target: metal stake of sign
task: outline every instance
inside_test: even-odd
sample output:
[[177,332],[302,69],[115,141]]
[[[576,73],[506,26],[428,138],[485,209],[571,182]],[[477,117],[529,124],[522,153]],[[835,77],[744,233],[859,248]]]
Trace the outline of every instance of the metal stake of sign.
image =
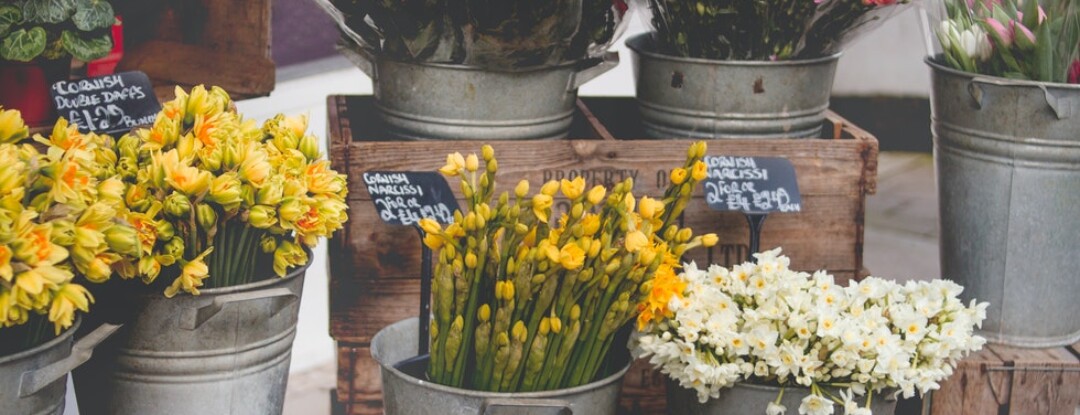
[[760,250],[760,237],[763,224],[769,214],[765,213],[746,213],[745,217],[748,223],[750,236],[749,249],[747,261],[755,262],[753,255]]
[[421,291],[418,334],[417,355],[394,364],[394,368],[418,377],[422,376],[430,357],[429,348],[432,271],[432,251],[423,241],[426,234],[420,226],[414,225],[421,241]]

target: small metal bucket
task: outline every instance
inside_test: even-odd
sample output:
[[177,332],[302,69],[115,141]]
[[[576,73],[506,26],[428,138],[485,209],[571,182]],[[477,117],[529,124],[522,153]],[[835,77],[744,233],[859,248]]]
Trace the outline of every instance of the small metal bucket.
[[206,414],[281,414],[305,273],[310,263],[281,278],[277,277],[239,286],[201,290],[200,296],[182,295],[167,299],[158,291],[142,294],[137,297],[133,318],[116,336],[102,344],[89,363],[74,372],[81,415]]
[[470,66],[428,63],[406,63],[376,56],[366,49],[355,47],[341,49],[362,71],[372,78],[377,111],[388,132],[395,137],[410,139],[464,139],[487,140],[563,138],[567,136],[573,117],[578,87],[615,67],[619,61],[617,52],[609,52],[600,60],[573,62],[553,67],[520,71],[493,71]]
[[941,275],[966,287],[960,298],[988,301],[990,305],[980,333],[992,342],[1025,347],[1054,347],[1080,342],[1080,276],[1076,273],[1080,266],[1080,136],[1080,86],[984,77],[949,69],[928,59],[927,63],[932,69],[932,125],[940,214]]
[[381,368],[384,413],[391,415],[485,415],[508,414],[533,415],[552,414],[615,415],[618,405],[618,398],[623,377],[629,368],[629,363],[616,373],[598,381],[572,388],[539,392],[517,393],[500,393],[466,390],[437,384],[410,376],[394,367],[398,362],[416,356],[417,346],[418,318],[410,318],[393,324],[379,331],[372,340],[370,352]]
[[773,61],[726,61],[680,57],[657,53],[650,34],[646,33],[628,39],[625,44],[634,51],[633,60],[637,97],[646,134],[654,138],[729,138],[734,139],[757,138],[802,138],[819,136],[827,110],[839,54],[811,60]]
[[[780,387],[756,385],[742,382],[721,390],[717,398],[710,399],[704,403],[700,403],[696,392],[682,387],[669,379],[667,381],[668,413],[682,415],[759,415],[764,414],[769,402],[775,402],[781,391]],[[802,399],[810,394],[810,389],[803,387],[786,387],[780,404],[787,408],[787,413],[797,413]],[[871,402],[872,415],[894,415],[897,404],[896,400],[883,394],[875,394]],[[842,414],[844,409],[838,405],[833,413]],[[860,406],[865,406],[865,397],[859,401]]]
[[73,336],[80,324],[80,319],[71,327],[55,338],[35,348],[12,355],[0,358],[0,412],[23,415],[59,415],[64,412],[68,373],[89,359],[95,347],[115,331],[119,327],[114,325],[103,325],[84,337],[73,343]]

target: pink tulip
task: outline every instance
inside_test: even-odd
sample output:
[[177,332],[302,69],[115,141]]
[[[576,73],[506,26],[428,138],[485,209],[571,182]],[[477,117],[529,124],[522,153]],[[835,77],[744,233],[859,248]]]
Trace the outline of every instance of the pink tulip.
[[1008,28],[1003,24],[994,18],[986,18],[986,22],[993,32],[1000,38],[1003,43],[1002,46],[1007,48],[1011,46],[1013,41],[1013,34],[1011,28]]
[[1010,21],[1010,32],[1016,37],[1019,43],[1019,37],[1023,36],[1027,43],[1034,45],[1036,38],[1032,31],[1018,21]]
[[1080,83],[1080,60],[1078,60],[1073,62],[1069,71],[1068,82],[1074,84]]

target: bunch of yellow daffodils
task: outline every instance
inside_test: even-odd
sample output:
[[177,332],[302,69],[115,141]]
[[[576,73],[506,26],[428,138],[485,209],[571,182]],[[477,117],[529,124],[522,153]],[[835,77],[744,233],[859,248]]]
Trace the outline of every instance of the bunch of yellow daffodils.
[[17,110],[0,111],[0,178],[0,331],[25,330],[20,337],[32,345],[48,336],[40,327],[46,320],[52,323],[57,334],[73,324],[76,310],[87,311],[93,298],[79,281],[102,282],[110,278],[113,266],[125,258],[139,254],[135,229],[116,217],[123,209],[123,184],[115,174],[116,157],[111,137],[83,133],[60,118],[48,139],[37,134],[33,139],[47,151],[43,154],[32,144],[19,142],[27,137],[28,131]]
[[[521,181],[512,194],[504,193],[493,201],[497,164],[492,147],[485,146],[480,156],[451,154],[441,172],[459,179],[469,212],[455,212],[455,222],[444,228],[431,219],[421,220],[425,244],[439,253],[434,272],[429,375],[434,382],[457,387],[504,392],[548,390],[576,386],[593,381],[600,373],[616,333],[639,313],[638,303],[648,296],[655,277],[674,276],[679,257],[688,249],[716,244],[716,235],[694,236],[690,229],[677,226],[677,220],[691,196],[694,186],[707,175],[702,159],[706,150],[704,142],[691,146],[685,165],[672,171],[672,183],[662,199],[633,196],[631,179],[609,189],[599,185],[587,190],[584,178],[547,182],[537,194],[529,195],[529,182]],[[551,225],[553,198],[560,193],[569,200],[571,208]]]
[[273,273],[283,277],[290,268],[308,263],[308,248],[313,247],[320,237],[328,237],[347,220],[345,198],[347,190],[345,176],[334,172],[319,152],[317,138],[307,133],[307,118],[277,116],[260,125],[238,114],[227,93],[222,89],[197,86],[189,94],[177,87],[175,99],[166,103],[151,128],[136,130],[118,140],[118,169],[126,186],[124,197],[130,209],[126,216],[139,232],[142,256],[119,267],[123,277],[142,277],[148,284],[163,274],[172,279],[164,294],[170,298],[181,291],[197,295],[201,286],[222,287],[247,283]]

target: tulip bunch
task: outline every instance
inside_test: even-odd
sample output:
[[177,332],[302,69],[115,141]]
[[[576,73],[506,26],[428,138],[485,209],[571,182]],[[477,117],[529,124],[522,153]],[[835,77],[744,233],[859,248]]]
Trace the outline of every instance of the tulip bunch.
[[[609,189],[599,185],[587,190],[584,178],[547,182],[531,197],[529,181],[521,181],[511,194],[505,192],[493,201],[498,165],[491,147],[484,146],[481,156],[452,154],[440,171],[448,177],[458,177],[469,212],[455,212],[455,221],[444,228],[431,219],[421,220],[425,244],[438,252],[434,273],[429,378],[440,384],[479,390],[509,392],[546,390],[576,386],[593,381],[601,372],[616,332],[637,316],[639,301],[648,295],[655,277],[674,274],[680,256],[688,249],[717,244],[716,234],[698,236],[676,224],[696,184],[706,177],[704,142],[691,146],[685,166],[672,170],[671,184],[662,199],[633,196],[631,178]],[[553,200],[559,192],[570,202],[570,209],[551,225]]]
[[954,68],[968,72],[1018,79],[1063,83],[1075,81],[1076,76],[1071,76],[1080,55],[1080,6],[1069,0],[1060,0],[1044,7],[1035,0],[995,0],[991,1],[945,0],[947,17],[938,24],[937,36],[943,50],[944,62]]
[[[111,137],[80,133],[77,127],[60,118],[49,137],[34,135],[34,141],[47,150],[43,154],[32,144],[19,142],[28,137],[29,132],[17,110],[0,110],[0,178],[0,332],[5,340],[0,346],[0,354],[27,348],[49,338],[46,327],[51,322],[55,335],[73,325],[76,310],[86,312],[94,299],[81,282],[101,283],[111,278],[113,266],[126,258],[139,256],[136,230],[117,216],[124,209],[123,186],[115,171],[116,158]],[[6,339],[23,339],[22,343]]]
[[118,171],[126,186],[124,197],[129,209],[124,216],[139,231],[141,256],[119,264],[118,273],[125,278],[140,277],[149,284],[164,274],[173,281],[163,292],[169,298],[181,291],[198,296],[200,286],[221,287],[248,283],[271,272],[283,277],[290,268],[308,263],[308,248],[341,227],[347,218],[344,198],[347,192],[345,177],[333,171],[320,153],[315,136],[306,133],[307,118],[277,116],[260,125],[237,114],[227,93],[221,89],[196,86],[189,95],[177,87],[175,99],[166,103],[151,128],[135,130],[117,141]]

